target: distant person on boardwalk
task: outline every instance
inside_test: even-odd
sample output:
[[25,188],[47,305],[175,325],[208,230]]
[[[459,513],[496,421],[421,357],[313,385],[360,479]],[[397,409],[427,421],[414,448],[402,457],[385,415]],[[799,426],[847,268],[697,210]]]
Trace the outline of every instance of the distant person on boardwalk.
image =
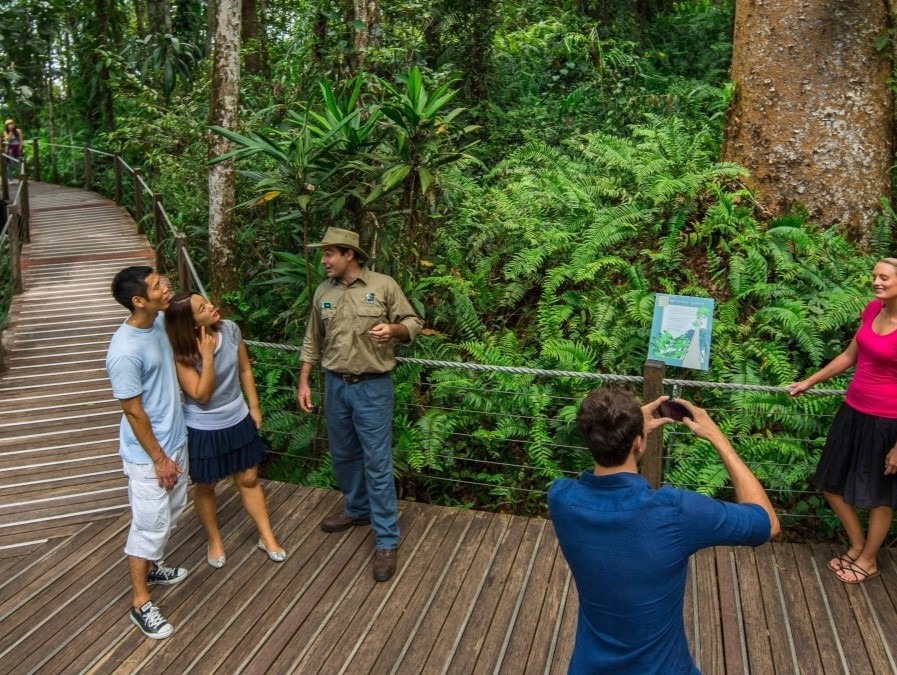
[[333,468],[345,500],[342,511],[327,517],[321,523],[322,530],[331,533],[371,523],[375,535],[377,548],[371,565],[375,581],[388,581],[395,573],[399,540],[398,509],[392,461],[393,386],[391,374],[395,366],[395,341],[408,346],[419,333],[423,325],[398,285],[391,277],[365,269],[363,263],[369,256],[360,248],[358,234],[331,226],[322,241],[310,246],[322,248],[322,261],[328,279],[317,288],[300,357],[302,363],[297,394],[299,406],[305,412],[313,412],[310,377],[313,367],[320,362],[325,372],[325,392],[324,409]]
[[194,506],[207,538],[207,563],[215,568],[223,567],[227,559],[218,525],[215,485],[221,479],[232,475],[244,508],[254,522],[259,534],[258,547],[276,562],[283,562],[288,557],[272,531],[262,486],[258,481],[258,466],[267,452],[257,430],[262,426],[262,417],[250,360],[238,326],[232,321],[222,320],[216,307],[197,293],[187,291],[176,294],[165,313],[165,326],[174,354],[178,380],[185,396],[184,409],[188,433],[189,475],[194,484]]
[[162,313],[169,305],[170,289],[150,267],[136,266],[121,270],[112,281],[112,296],[130,311],[130,317],[117,329],[110,342],[106,362],[114,396],[119,400],[124,414],[120,425],[119,450],[128,480],[128,491],[132,520],[126,545],[133,603],[130,618],[148,638],[162,639],[172,635],[173,627],[151,601],[148,586],[154,584],[176,584],[188,575],[188,569],[166,567],[163,562],[164,550],[170,534],[186,504],[187,490],[187,437],[172,350],[165,333]]
[[572,674],[673,675],[698,673],[688,649],[683,620],[683,604],[689,557],[703,548],[720,545],[760,545],[779,532],[779,523],[766,492],[705,410],[679,399],[691,416],[681,420],[693,433],[712,444],[730,477],[738,504],[715,500],[694,492],[665,486],[655,491],[638,472],[638,463],[646,447],[647,435],[673,419],[653,417],[666,396],[642,407],[627,388],[609,385],[592,391],[582,402],[576,424],[594,460],[594,470],[583,472],[578,480],[560,477],[548,489],[548,507],[562,551],[570,567],[580,596],[576,639],[568,672]]
[[3,138],[5,145],[5,152],[7,156],[7,175],[9,184],[14,184],[20,171],[19,169],[23,150],[23,138],[21,130],[17,126],[13,119],[9,119],[5,121]]
[[[897,258],[884,258],[875,265],[872,272],[872,289],[874,298],[861,313],[860,327],[846,349],[811,377],[790,386],[792,396],[798,395],[814,386],[844,372],[855,364],[856,369],[847,390],[845,400],[835,417],[815,472],[814,482],[824,495],[845,529],[850,544],[847,551],[829,562],[828,566],[842,582],[854,584],[879,575],[877,555],[888,533],[897,503]],[[868,528],[864,530],[855,508],[869,509]]]

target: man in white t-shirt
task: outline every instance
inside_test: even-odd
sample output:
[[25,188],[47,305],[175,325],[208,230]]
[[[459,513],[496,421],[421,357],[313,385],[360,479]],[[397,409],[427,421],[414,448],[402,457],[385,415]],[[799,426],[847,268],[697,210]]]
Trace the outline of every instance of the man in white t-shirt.
[[170,300],[170,288],[151,267],[135,266],[122,269],[112,281],[112,296],[132,313],[118,329],[110,341],[106,364],[114,395],[119,400],[124,414],[120,424],[119,442],[124,471],[129,480],[128,490],[132,521],[124,552],[128,557],[133,606],[129,616],[146,636],[155,639],[167,638],[175,630],[151,601],[148,586],[154,584],[176,584],[187,575],[189,570],[164,566],[164,550],[170,534],[186,504],[187,492],[187,435],[172,350],[165,332],[162,312],[167,308]]

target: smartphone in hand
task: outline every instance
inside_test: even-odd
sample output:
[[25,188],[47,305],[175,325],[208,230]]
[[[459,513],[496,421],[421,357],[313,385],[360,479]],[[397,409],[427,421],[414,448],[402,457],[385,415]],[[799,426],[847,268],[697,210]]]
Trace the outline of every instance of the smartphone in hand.
[[666,417],[678,422],[681,422],[683,418],[694,419],[692,413],[683,405],[672,400],[666,400],[661,403],[656,413],[658,417]]

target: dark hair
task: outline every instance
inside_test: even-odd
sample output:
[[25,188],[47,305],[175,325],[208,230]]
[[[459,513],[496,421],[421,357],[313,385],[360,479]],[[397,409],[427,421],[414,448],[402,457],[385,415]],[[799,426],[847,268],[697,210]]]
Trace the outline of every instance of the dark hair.
[[365,257],[358,250],[348,247],[333,245],[333,247],[339,251],[341,255],[345,256],[347,252],[352,251],[354,254],[353,259],[361,265],[363,266],[365,262]]
[[146,279],[154,272],[153,268],[146,266],[132,266],[121,270],[115,276],[111,285],[111,292],[115,300],[132,312],[135,310],[132,300],[135,296],[147,299],[147,286]]
[[[191,300],[192,296],[200,294],[190,291],[181,291],[172,298],[165,312],[165,328],[175,356],[175,360],[184,364],[195,366],[199,364],[201,360],[197,341],[198,335]],[[209,327],[216,332],[221,331],[221,322],[219,321]]]
[[608,385],[590,392],[582,402],[576,420],[578,429],[597,464],[603,467],[614,467],[622,465],[629,456],[635,439],[644,434],[644,419],[639,402],[630,389],[619,385]]

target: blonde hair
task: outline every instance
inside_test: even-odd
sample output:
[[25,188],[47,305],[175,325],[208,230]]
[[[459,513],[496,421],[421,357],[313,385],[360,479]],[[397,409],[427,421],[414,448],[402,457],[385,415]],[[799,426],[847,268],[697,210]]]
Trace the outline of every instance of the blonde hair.
[[881,263],[885,263],[897,269],[897,258],[889,257],[884,257],[877,262]]

